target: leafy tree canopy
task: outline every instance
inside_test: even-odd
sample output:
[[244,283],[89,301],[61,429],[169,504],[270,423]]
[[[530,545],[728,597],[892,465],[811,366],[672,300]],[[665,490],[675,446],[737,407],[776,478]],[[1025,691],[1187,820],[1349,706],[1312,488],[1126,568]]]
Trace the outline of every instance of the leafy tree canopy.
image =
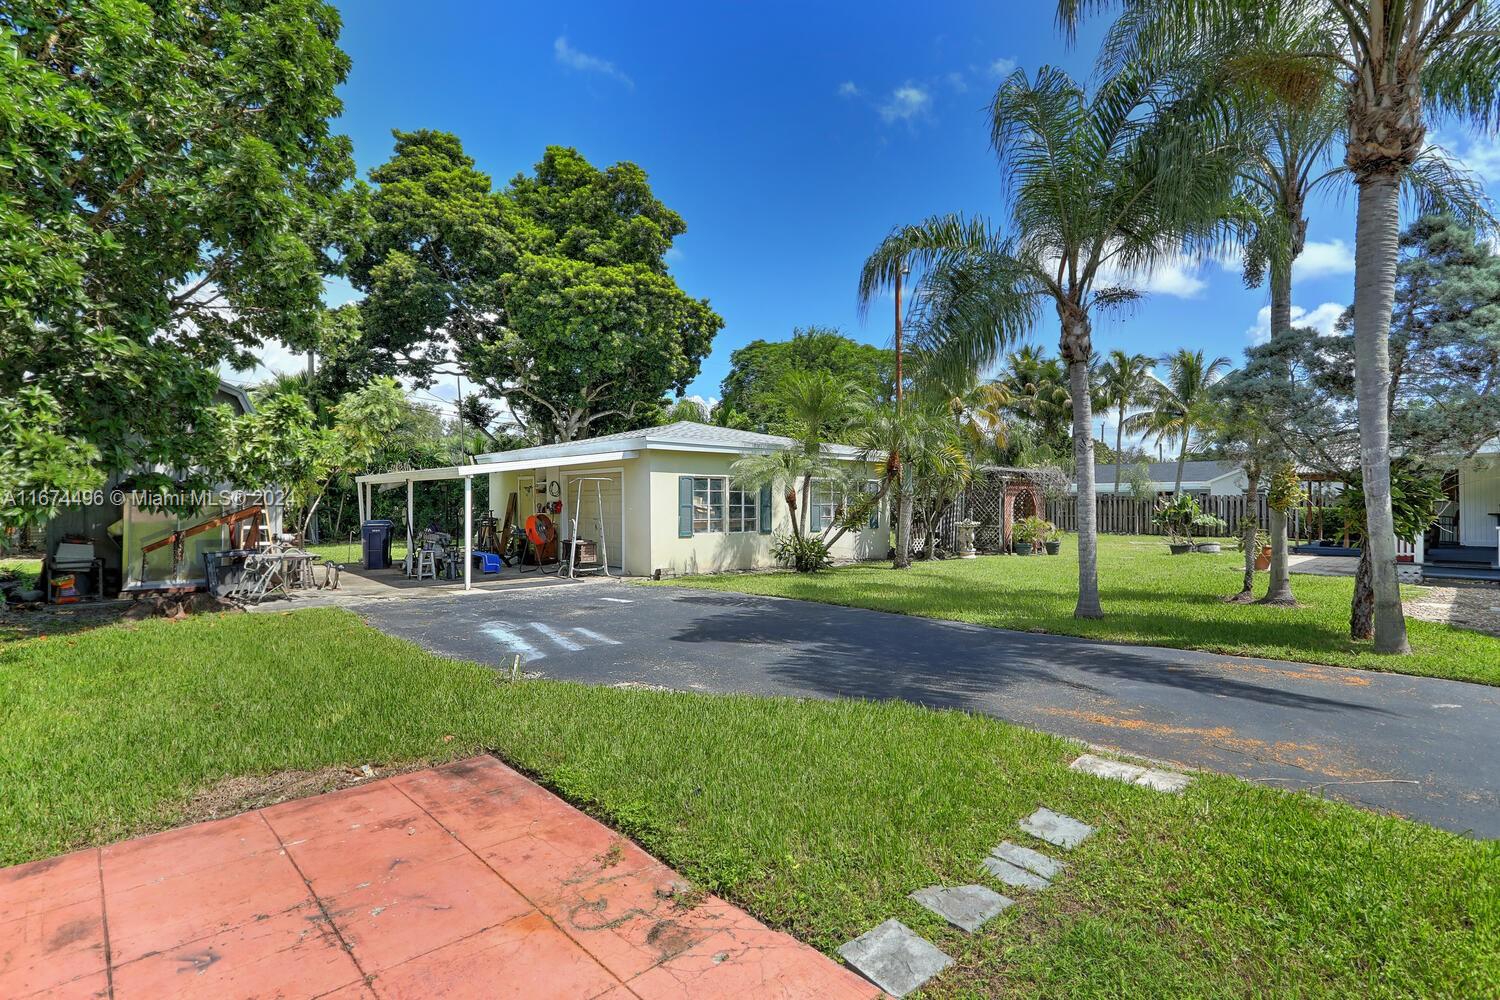
[[251,351],[271,336],[299,349],[316,339],[323,275],[338,271],[339,234],[359,209],[346,187],[353,171],[349,141],[328,129],[350,61],[336,45],[341,23],[334,8],[317,0],[161,0],[150,3],[57,4],[20,0],[0,7],[0,266],[0,406],[28,397],[52,432],[96,450],[106,468],[194,467],[202,457],[198,430],[217,387],[216,370],[223,360],[250,365]]
[[370,173],[377,188],[371,200],[372,227],[350,276],[366,296],[360,310],[362,348],[349,354],[365,366],[403,372],[425,384],[445,365],[455,361],[466,378],[494,398],[504,397],[529,435],[540,441],[564,441],[654,421],[665,393],[681,393],[697,373],[722,322],[705,301],[687,296],[668,275],[664,255],[686,224],[651,193],[644,170],[625,162],[600,171],[570,147],[549,147],[531,175],[519,175],[498,193],[451,133],[425,131],[397,132],[394,158]]
[[825,372],[841,383],[848,383],[872,398],[891,394],[894,369],[894,351],[858,342],[829,327],[813,326],[796,328],[788,341],[754,340],[731,353],[731,369],[721,383],[720,412],[736,414],[748,427],[771,433],[786,433],[792,428],[783,387],[786,377],[793,372]]

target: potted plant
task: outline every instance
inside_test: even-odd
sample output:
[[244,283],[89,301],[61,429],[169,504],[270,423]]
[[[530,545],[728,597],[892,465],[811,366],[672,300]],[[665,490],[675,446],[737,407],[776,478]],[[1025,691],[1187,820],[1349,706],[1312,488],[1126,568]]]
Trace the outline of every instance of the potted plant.
[[[1271,549],[1269,532],[1263,528],[1255,527],[1252,551],[1256,553],[1254,568],[1256,572],[1264,572],[1269,569],[1271,558]],[[1241,524],[1242,529],[1237,542],[1237,550],[1243,553],[1245,549],[1246,533],[1251,525],[1246,523],[1249,519],[1242,519]]]
[[1018,521],[1014,528],[1015,550],[1018,555],[1028,556],[1033,554],[1038,544],[1045,542],[1051,524],[1037,515],[1032,515]]
[[1045,540],[1045,549],[1047,554],[1053,556],[1058,555],[1060,551],[1061,541],[1057,534],[1055,525],[1047,521],[1048,534]]
[[1195,521],[1202,516],[1198,503],[1191,495],[1183,494],[1170,498],[1163,497],[1158,502],[1152,519],[1167,535],[1170,552],[1174,555],[1186,554],[1194,550],[1192,531]]
[[[1192,519],[1192,528],[1222,531],[1227,527],[1227,523],[1217,516],[1205,513],[1200,513]],[[1196,552],[1207,554],[1217,554],[1221,552],[1221,542],[1216,539],[1198,542],[1195,547]]]

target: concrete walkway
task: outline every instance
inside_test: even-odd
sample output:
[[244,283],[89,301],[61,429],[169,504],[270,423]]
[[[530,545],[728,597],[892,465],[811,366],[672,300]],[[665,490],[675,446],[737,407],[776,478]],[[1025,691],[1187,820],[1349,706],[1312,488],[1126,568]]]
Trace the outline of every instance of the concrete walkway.
[[736,997],[874,998],[881,992],[854,973],[716,898],[693,891],[672,869],[491,757],[480,757],[241,815],[0,871],[0,997],[225,998],[252,996],[354,998],[442,997],[631,999]]

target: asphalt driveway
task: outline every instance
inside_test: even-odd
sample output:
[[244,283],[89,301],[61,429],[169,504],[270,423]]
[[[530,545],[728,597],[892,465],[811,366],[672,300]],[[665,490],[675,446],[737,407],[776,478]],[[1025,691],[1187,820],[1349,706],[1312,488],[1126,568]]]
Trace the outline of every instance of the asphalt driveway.
[[1160,760],[1225,772],[1278,787],[1310,790],[1486,839],[1500,836],[1500,687],[1160,648],[1106,644],[752,595],[597,583],[508,593],[381,601],[357,608],[373,626],[443,654],[508,667],[519,653],[526,670],[553,678],[601,684],[638,684],[704,692],[907,700],[931,706],[966,709]]

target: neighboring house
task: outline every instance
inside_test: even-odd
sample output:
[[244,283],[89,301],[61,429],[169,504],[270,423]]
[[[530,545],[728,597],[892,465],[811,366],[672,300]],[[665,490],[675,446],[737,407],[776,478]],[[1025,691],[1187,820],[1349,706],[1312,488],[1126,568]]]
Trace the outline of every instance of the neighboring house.
[[[1242,468],[1233,463],[1217,461],[1188,461],[1183,464],[1181,491],[1196,496],[1240,496],[1248,489],[1248,480]],[[1176,484],[1177,462],[1148,462],[1148,476],[1151,481],[1151,488],[1157,493],[1172,493]],[[1114,464],[1095,464],[1096,495],[1114,494],[1117,468]],[[1131,491],[1130,475],[1135,463],[1125,462],[1118,469],[1121,479],[1119,490],[1120,494],[1129,495]],[[1070,487],[1070,492],[1076,493],[1076,483]]]
[[[64,540],[92,545],[94,557],[102,563],[103,585],[89,580],[88,590],[102,590],[108,597],[120,592],[199,587],[206,581],[202,553],[230,548],[232,532],[227,528],[211,529],[183,540],[181,553],[174,553],[170,544],[143,555],[143,547],[226,511],[216,503],[205,504],[196,514],[184,517],[152,511],[134,503],[122,486],[139,470],[111,470],[98,493],[103,503],[68,506],[47,523],[45,552],[50,558]],[[237,417],[254,411],[245,388],[221,380],[213,404],[227,404]],[[263,530],[280,531],[280,510],[274,506],[260,523]],[[180,564],[173,558],[182,555]]]
[[[539,511],[548,513],[567,539],[576,503],[580,537],[605,544],[609,563],[628,575],[647,576],[659,571],[682,574],[751,569],[776,565],[770,551],[773,535],[791,531],[790,516],[780,491],[737,489],[730,468],[743,455],[780,451],[798,444],[789,438],[685,421],[566,443],[477,456],[471,465],[360,476],[362,521],[370,489],[444,479],[488,477],[489,514],[502,521],[513,497],[518,522]],[[882,559],[889,550],[887,507],[883,502],[860,530],[847,532],[832,550],[836,559]],[[816,485],[809,530],[819,532],[844,502],[829,482]],[[858,448],[829,444],[822,449],[829,460],[865,465],[867,489],[877,489],[878,468],[866,462]],[[485,512],[471,510],[471,519]]]
[[1423,564],[1424,576],[1434,579],[1500,580],[1500,437],[1479,449],[1475,455],[1457,462],[1445,480],[1449,500],[1439,508],[1437,522],[1416,545],[1398,543],[1405,560]]

